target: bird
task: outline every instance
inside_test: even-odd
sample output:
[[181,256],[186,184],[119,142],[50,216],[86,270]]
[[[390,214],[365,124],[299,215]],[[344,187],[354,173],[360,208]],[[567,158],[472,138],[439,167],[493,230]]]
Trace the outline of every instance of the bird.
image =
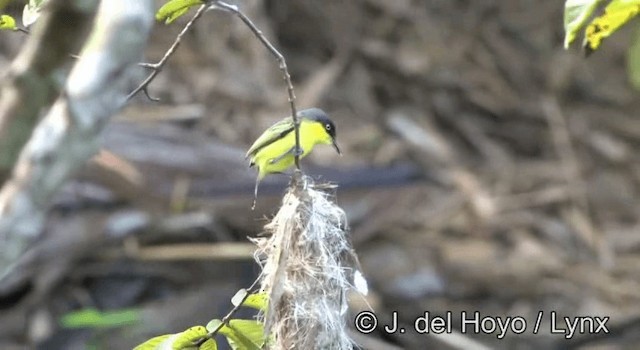
[[340,156],[341,152],[336,139],[336,128],[334,123],[323,110],[316,108],[309,108],[298,112],[299,122],[299,139],[300,149],[296,152],[294,125],[292,118],[287,117],[272,125],[259,136],[247,152],[245,158],[250,160],[250,167],[256,166],[258,170],[254,191],[254,208],[257,197],[259,182],[269,174],[281,173],[291,167],[295,162],[295,154],[298,153],[300,159],[309,154],[317,144],[323,144],[332,145]]

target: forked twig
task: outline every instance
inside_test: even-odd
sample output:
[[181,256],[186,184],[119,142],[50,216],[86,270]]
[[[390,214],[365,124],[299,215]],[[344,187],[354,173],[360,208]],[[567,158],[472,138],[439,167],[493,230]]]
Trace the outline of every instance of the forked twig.
[[173,43],[163,56],[161,60],[156,63],[139,63],[140,66],[151,70],[151,72],[143,82],[139,84],[137,88],[136,88],[127,95],[127,101],[134,97],[138,92],[143,91],[148,98],[153,101],[159,101],[159,99],[151,97],[148,92],[148,86],[160,72],[170,57],[174,54],[181,42],[183,36],[193,25],[197,19],[201,17],[203,13],[207,10],[208,5],[204,4],[198,8],[196,13],[177,36]]
[[284,57],[264,35],[260,29],[253,23],[251,19],[242,12],[236,5],[232,5],[219,0],[210,0],[199,7],[196,13],[180,32],[171,46],[160,61],[156,63],[142,63],[139,65],[152,71],[143,82],[127,96],[127,100],[129,100],[142,90],[148,98],[153,101],[158,101],[158,99],[151,97],[148,92],[148,86],[160,72],[168,60],[175,52],[180,43],[183,36],[203,14],[207,9],[218,9],[235,14],[243,21],[260,41],[277,60],[284,79],[287,85],[288,101],[290,105],[291,115],[294,125],[295,145],[294,160],[296,168],[300,170],[299,159],[302,152],[300,146],[299,123],[295,101],[295,94],[289,71]]

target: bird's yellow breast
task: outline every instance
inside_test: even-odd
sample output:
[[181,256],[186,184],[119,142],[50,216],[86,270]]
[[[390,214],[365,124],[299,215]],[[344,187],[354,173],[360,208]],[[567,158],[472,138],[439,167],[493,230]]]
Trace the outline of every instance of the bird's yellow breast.
[[[294,155],[291,150],[295,147],[295,133],[292,131],[282,138],[259,150],[251,160],[258,167],[260,179],[268,174],[273,173],[283,172],[294,164]],[[303,118],[300,123],[299,133],[300,135],[300,145],[302,149],[301,159],[310,153],[315,145],[319,143],[331,144],[331,139],[325,130],[323,124]]]

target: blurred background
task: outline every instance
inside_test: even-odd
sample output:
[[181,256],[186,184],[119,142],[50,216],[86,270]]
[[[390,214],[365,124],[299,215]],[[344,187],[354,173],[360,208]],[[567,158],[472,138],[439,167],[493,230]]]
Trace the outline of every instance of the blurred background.
[[[578,48],[563,50],[563,2],[546,0],[430,0],[284,1],[246,0],[237,3],[286,57],[295,84],[298,108],[321,107],[333,118],[344,156],[338,157],[331,147],[318,147],[302,164],[304,170],[318,180],[338,183],[337,201],[349,216],[352,238],[372,291],[367,298],[383,324],[390,324],[392,311],[399,311],[398,322],[409,331],[404,334],[387,334],[381,330],[361,338],[366,349],[467,349],[472,343],[498,349],[635,349],[640,339],[640,161],[634,150],[640,144],[639,99],[628,83],[625,58],[633,31],[631,24],[605,42],[603,49],[585,58]],[[109,125],[102,138],[103,150],[54,198],[44,235],[15,279],[0,287],[0,347],[4,349],[40,348],[55,349],[126,349],[156,335],[174,333],[225,315],[237,289],[248,286],[259,273],[248,238],[258,235],[269,218],[276,212],[289,177],[273,175],[262,184],[256,210],[250,210],[255,174],[244,159],[245,151],[263,130],[289,113],[285,86],[276,61],[237,17],[209,11],[184,38],[178,51],[148,90],[162,101],[154,103],[140,93]],[[459,328],[461,311],[480,312],[482,316],[522,316],[529,324],[524,334],[464,334],[464,339],[412,333],[413,321],[427,311],[436,316],[452,312],[454,328]],[[133,309],[139,320],[126,327],[74,329],[61,327],[61,318],[70,312],[90,308],[105,310]],[[550,311],[561,317],[590,316],[609,317],[609,334],[577,334],[571,339],[550,332]],[[191,15],[185,16],[170,26],[156,24],[146,58],[150,63],[161,58]],[[5,69],[26,40],[20,33],[1,33],[0,66]],[[539,334],[531,333],[539,311],[545,312]],[[362,298],[354,298],[353,312],[367,308]],[[149,72],[139,69],[139,82]]]

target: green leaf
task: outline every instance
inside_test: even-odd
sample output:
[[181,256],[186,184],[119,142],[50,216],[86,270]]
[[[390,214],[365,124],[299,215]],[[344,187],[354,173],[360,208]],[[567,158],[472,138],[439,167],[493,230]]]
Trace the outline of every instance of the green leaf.
[[233,319],[229,321],[229,326],[227,327],[233,331],[233,336],[230,331],[227,335],[227,333],[223,333],[229,341],[230,345],[233,349],[253,349],[254,345],[256,350],[260,350],[265,342],[264,326],[261,322],[254,320]]
[[241,305],[248,307],[261,311],[266,311],[268,307],[268,297],[267,293],[262,292],[258,293],[250,294]]
[[627,52],[627,67],[629,76],[629,80],[631,84],[635,89],[640,91],[640,25],[638,25],[635,31],[632,43]]
[[124,326],[138,323],[141,319],[139,311],[134,309],[128,309],[113,311],[106,311],[102,312],[96,309],[85,309],[68,313],[61,317],[60,322],[63,328],[111,328]]
[[564,25],[565,33],[564,46],[566,50],[575,39],[577,34],[584,26],[587,21],[594,12],[598,5],[603,0],[568,0],[565,2],[564,19]]
[[16,22],[14,18],[12,16],[8,15],[0,15],[0,30],[17,30]]
[[605,7],[605,11],[603,15],[597,17],[589,24],[585,30],[585,39],[583,45],[587,51],[589,53],[598,49],[604,39],[608,37],[616,31],[623,25],[627,23],[640,12],[640,0],[613,0]]
[[207,329],[203,326],[195,326],[188,329],[183,332],[178,334],[178,336],[175,340],[172,345],[172,349],[176,350],[181,349],[187,349],[191,346],[197,341],[207,335]]
[[[265,342],[264,327],[261,322],[254,320],[233,319],[229,321],[229,325],[225,325],[220,328],[219,333],[225,336],[232,349],[237,350],[260,350]],[[213,319],[207,325],[207,329],[211,332],[217,328],[222,322],[221,320]]]
[[214,339],[209,339],[203,343],[199,348],[199,350],[217,350],[217,344]]
[[134,350],[154,350],[158,349],[187,350],[217,350],[217,343],[212,339],[207,339],[198,349],[195,345],[197,341],[198,341],[207,335],[207,329],[203,326],[194,326],[180,333],[157,336],[135,347]]
[[203,0],[171,0],[166,3],[157,11],[156,16],[156,20],[165,22],[166,25],[171,23],[184,14],[189,11],[189,9],[195,6],[203,4]]
[[241,302],[243,306],[248,307],[262,311],[266,310],[268,306],[268,298],[267,294],[263,292],[251,294],[247,295],[248,291],[245,288],[241,289],[232,297],[231,301],[234,306],[238,306]]
[[170,337],[174,336],[176,335],[168,334],[167,335],[163,335],[152,338],[141,344],[135,347],[133,350],[154,350],[158,349],[162,346],[168,341]]

